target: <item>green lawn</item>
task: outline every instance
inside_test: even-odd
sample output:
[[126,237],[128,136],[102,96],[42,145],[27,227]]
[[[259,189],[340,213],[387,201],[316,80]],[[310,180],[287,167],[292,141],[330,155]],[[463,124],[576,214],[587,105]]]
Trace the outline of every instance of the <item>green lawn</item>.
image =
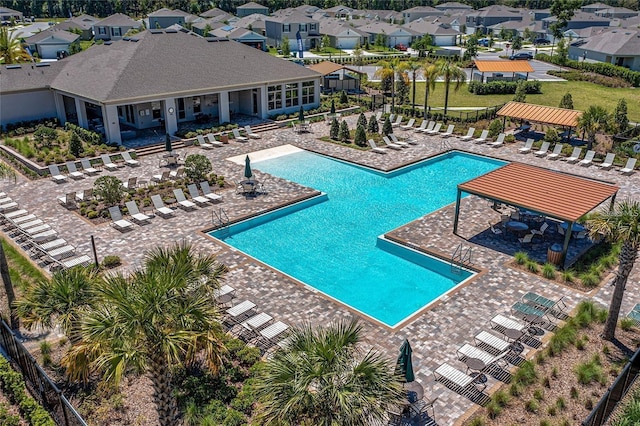
[[[575,109],[584,110],[591,105],[600,105],[606,108],[609,112],[613,112],[617,103],[620,98],[625,98],[627,102],[629,120],[633,122],[640,122],[640,88],[609,88],[586,82],[568,82],[541,82],[542,94],[534,95],[527,95],[526,102],[536,104],[558,107],[562,96],[567,92],[572,94]],[[492,106],[513,100],[513,95],[474,95],[468,92],[467,88],[463,85],[457,93],[450,89],[449,107],[467,107]],[[444,107],[444,83],[437,83],[435,91],[429,95],[429,105],[433,107]],[[424,83],[418,82],[416,90],[416,105],[424,105]]]

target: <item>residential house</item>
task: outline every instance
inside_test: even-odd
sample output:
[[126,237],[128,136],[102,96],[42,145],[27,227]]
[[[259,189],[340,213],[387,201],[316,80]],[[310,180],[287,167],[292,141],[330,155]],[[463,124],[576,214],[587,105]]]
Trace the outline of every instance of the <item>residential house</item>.
[[7,25],[11,23],[12,19],[17,22],[23,22],[23,13],[6,7],[0,7],[0,20],[2,25]]
[[380,21],[392,23],[402,23],[402,13],[391,10],[366,10],[354,10],[353,15],[363,19],[368,19],[376,21]]
[[402,15],[403,23],[406,24],[419,19],[445,15],[444,11],[431,7],[427,6],[417,6],[406,10],[402,11]]
[[324,10],[324,13],[329,17],[341,20],[351,20],[353,16],[354,9],[346,6],[338,5]]
[[457,2],[444,2],[446,3],[441,3],[435,6],[433,6],[437,9],[449,12],[456,11],[463,11],[468,12],[474,9],[471,6]]
[[199,35],[204,37],[208,37],[211,30],[224,27],[228,25],[228,24],[219,21],[215,21],[212,19],[203,19],[191,25],[191,31]]
[[236,16],[240,17],[240,18],[254,14],[269,15],[269,10],[267,6],[264,6],[255,2],[249,2],[244,4],[240,5],[236,8]]
[[255,32],[264,36],[266,36],[266,32],[265,15],[259,14],[254,14],[238,19],[233,25],[239,28],[244,28]]
[[211,20],[215,22],[222,21],[227,21],[235,16],[217,8],[212,8],[203,13],[200,14],[201,17],[207,19]]
[[204,20],[204,19],[178,9],[173,10],[165,8],[162,8],[149,14],[147,19],[148,21],[147,28],[152,29],[160,29],[167,28],[175,24],[185,27],[190,26],[196,22]]
[[455,46],[457,38],[462,33],[446,25],[436,22],[431,22],[421,19],[419,19],[402,26],[420,35],[427,34],[431,36],[433,45],[438,46]]
[[[567,26],[565,30],[573,30],[596,26],[610,26],[611,22],[611,19],[597,16],[595,14],[582,12],[578,12],[567,22]],[[550,34],[550,25],[557,21],[556,16],[550,16],[542,20],[543,28]]]
[[[509,36],[513,37],[518,36],[522,36],[525,28],[529,28],[533,32],[535,24],[531,19],[530,15],[525,15],[521,21],[514,20],[502,22],[488,27],[486,32],[491,32],[495,36],[499,36],[501,32],[506,32]],[[539,28],[543,33],[542,24],[539,24]]]
[[549,8],[545,9],[535,9],[531,11],[533,14],[533,20],[536,21],[540,21],[550,16],[551,16],[551,12]]
[[78,16],[62,22],[58,24],[53,27],[56,29],[80,33],[80,40],[87,41],[93,39],[93,26],[101,19],[88,15],[84,14],[79,16]]
[[[15,120],[17,113],[4,114],[5,104],[19,105],[25,112],[20,119],[31,119],[51,111],[51,96],[55,107],[55,114],[62,123],[72,121],[85,128],[92,127],[103,131],[109,143],[122,143],[122,130],[155,129],[160,134],[174,134],[180,123],[192,121],[205,114],[220,123],[231,122],[235,112],[264,119],[273,115],[296,112],[301,106],[306,109],[318,108],[319,103],[321,75],[298,65],[230,40],[200,38],[187,31],[148,30],[120,40],[98,45],[56,63],[49,71],[56,71],[52,77],[47,71],[40,76],[39,70],[26,65],[13,69],[3,66],[0,82],[0,96],[11,95],[12,102],[2,102],[2,126]],[[46,98],[49,108],[45,111],[36,102]]]
[[628,29],[615,28],[601,33],[585,39],[581,39],[573,42],[569,45],[568,54],[570,59],[603,62],[609,63],[628,68],[635,71],[640,71],[640,31]]
[[614,29],[614,27],[588,27],[582,29],[568,30],[563,33],[564,37],[571,40],[586,39],[602,33]]
[[30,24],[23,27],[18,26],[14,27],[9,27],[9,33],[15,33],[18,37],[23,39],[31,36],[45,30],[51,28],[50,24],[46,22],[37,22]]
[[588,13],[595,13],[596,11],[606,9],[611,7],[612,6],[602,3],[594,3],[580,7],[580,11]]
[[332,93],[344,91],[352,93],[360,93],[360,81],[361,77],[364,73],[353,68],[327,61],[324,61],[310,66],[308,68],[321,74],[323,76],[321,85],[323,93]]
[[80,35],[52,27],[52,28],[45,30],[23,40],[28,46],[32,54],[37,52],[38,57],[42,59],[58,59],[69,54],[72,44],[79,44]]
[[265,30],[268,43],[274,46],[280,46],[286,37],[289,43],[289,47],[291,51],[298,51],[298,46],[297,38],[299,33],[302,44],[303,50],[308,50],[320,45],[321,36],[319,30],[320,25],[318,21],[298,12],[292,12],[285,15],[273,16],[265,18]]
[[340,49],[354,49],[358,46],[363,46],[369,34],[365,32],[350,26],[343,21],[333,20],[328,20],[321,23],[320,34],[329,36],[331,46]]
[[515,9],[497,5],[492,5],[468,14],[466,20],[466,24],[467,34],[472,34],[478,31],[486,34],[489,28],[498,24],[510,21],[523,21],[523,15],[520,11]]
[[262,35],[244,28],[239,28],[229,25],[225,25],[224,27],[218,28],[211,31],[207,34],[215,37],[226,38],[249,46],[260,50],[267,51],[267,38]]
[[614,19],[624,19],[632,17],[638,16],[639,12],[627,8],[621,7],[607,7],[609,8],[599,10],[593,13],[597,16]]
[[93,28],[94,36],[94,40],[119,40],[131,29],[140,27],[139,23],[128,16],[120,13],[116,13],[96,23]]
[[408,28],[385,22],[373,22],[356,28],[359,30],[369,34],[369,41],[372,45],[376,42],[376,38],[381,34],[385,40],[385,46],[392,47],[401,44],[409,46],[415,38],[420,37],[419,33]]

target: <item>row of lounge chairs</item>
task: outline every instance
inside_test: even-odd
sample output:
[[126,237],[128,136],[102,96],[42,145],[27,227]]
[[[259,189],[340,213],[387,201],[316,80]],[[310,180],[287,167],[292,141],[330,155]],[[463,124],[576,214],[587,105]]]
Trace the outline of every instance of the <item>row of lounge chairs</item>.
[[[65,163],[67,174],[61,173],[59,165],[53,164],[48,166],[49,172],[53,181],[57,183],[62,183],[66,182],[68,177],[75,180],[82,179],[86,176],[91,176],[100,172],[100,170],[93,167],[88,159],[80,159],[81,171],[77,168],[75,161],[69,161]],[[102,153],[101,158],[104,168],[111,171],[116,170],[121,166],[114,162],[110,156]],[[119,154],[122,158],[124,165],[132,166],[138,166],[140,162],[130,157],[130,152],[124,151]]]
[[[204,149],[208,149],[219,148],[225,145],[223,143],[215,139],[214,133],[209,133],[205,135],[198,135],[196,138],[199,146]],[[247,142],[251,139],[261,139],[261,136],[253,131],[248,124],[244,129],[246,136],[243,136],[238,128],[232,129],[233,138],[237,141],[242,142]]]
[[12,201],[5,193],[0,193],[0,216],[4,233],[11,237],[30,257],[38,262],[43,267],[49,265],[52,269],[63,268],[69,268],[80,265],[86,266],[91,263],[91,258],[86,255],[77,255],[75,247],[69,244],[63,239],[58,237],[57,232],[34,214],[30,214],[27,210],[19,209],[17,203]]

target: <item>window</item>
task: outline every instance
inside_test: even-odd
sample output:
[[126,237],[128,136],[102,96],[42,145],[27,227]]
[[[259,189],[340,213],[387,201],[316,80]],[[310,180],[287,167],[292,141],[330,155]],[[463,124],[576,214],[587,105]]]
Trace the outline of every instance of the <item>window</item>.
[[106,28],[104,27],[98,27],[98,34],[102,35],[106,35]]
[[307,24],[299,24],[299,31],[302,32],[307,32]]
[[282,32],[285,33],[289,33],[291,31],[291,27],[290,24],[283,24],[282,27]]
[[152,118],[155,119],[160,119],[162,116],[161,107],[161,103],[159,102],[152,102]]
[[312,80],[307,82],[303,82],[302,85],[302,104],[309,104],[314,103],[315,99],[315,84]]
[[118,27],[113,27],[115,28],[111,28],[111,35],[114,36],[121,36],[121,29]]
[[286,94],[285,92],[286,100],[286,107],[288,107],[295,106],[299,104],[298,95],[298,84],[296,83],[291,83],[286,85]]
[[280,84],[275,86],[268,86],[268,109],[271,110],[278,109],[282,108],[282,95],[281,91],[282,87]]
[[201,111],[201,101],[200,97],[193,97],[193,110],[194,114],[200,113]]

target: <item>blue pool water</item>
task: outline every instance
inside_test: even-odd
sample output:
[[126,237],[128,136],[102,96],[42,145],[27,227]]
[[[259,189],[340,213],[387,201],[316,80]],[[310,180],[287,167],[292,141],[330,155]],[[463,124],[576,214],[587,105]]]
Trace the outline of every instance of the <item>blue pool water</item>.
[[456,185],[504,165],[501,161],[460,153],[449,153],[388,174],[377,172],[307,152],[300,152],[276,158],[252,163],[254,168],[316,189],[327,194],[317,199],[232,226],[227,232],[212,232],[213,236],[383,323],[393,327],[470,276],[471,272],[452,274],[449,264],[379,239],[380,235],[455,201]]

